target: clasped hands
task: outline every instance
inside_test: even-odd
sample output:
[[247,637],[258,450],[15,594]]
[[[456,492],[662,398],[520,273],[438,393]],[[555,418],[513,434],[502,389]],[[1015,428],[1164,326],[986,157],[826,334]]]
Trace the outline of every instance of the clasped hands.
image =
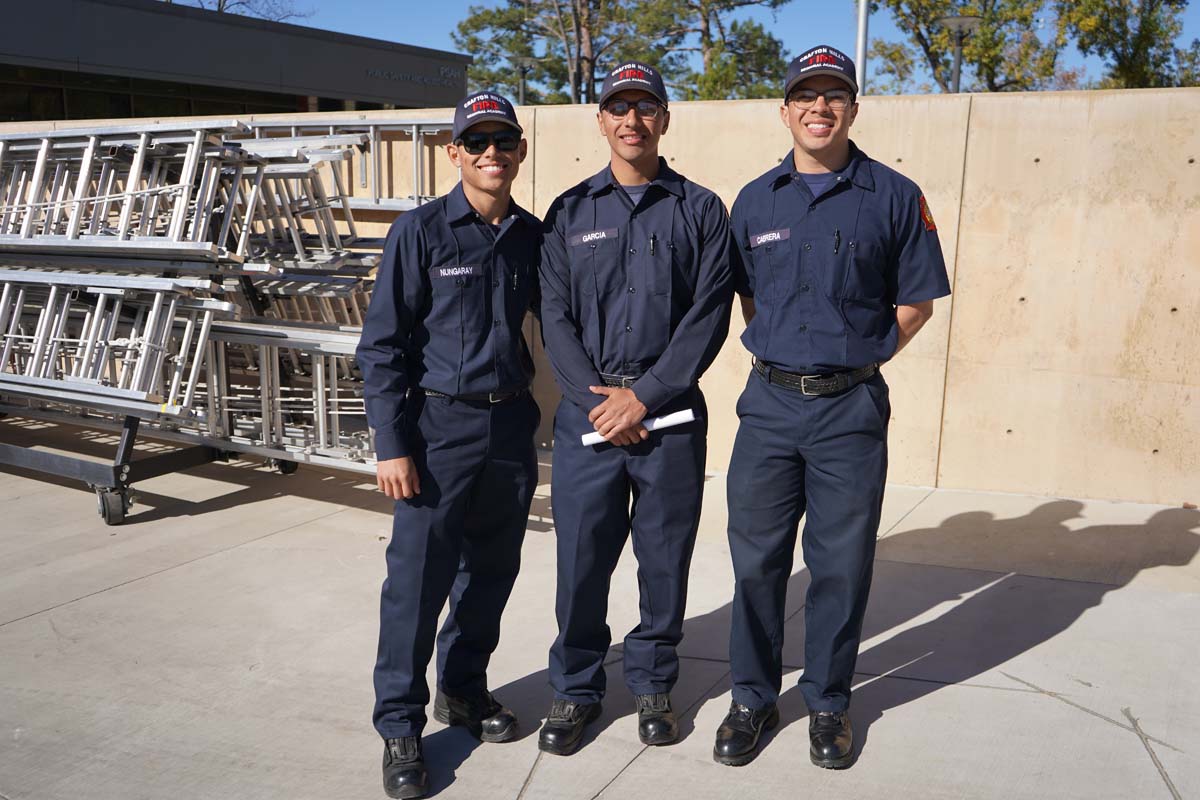
[[[589,413],[589,420],[597,431],[610,443],[620,447],[635,444],[648,438],[648,432],[642,423],[648,409],[630,388],[590,386],[590,392],[605,396],[605,400]],[[417,469],[411,457],[402,457],[378,461],[377,466],[377,487],[386,495],[395,500],[410,499],[420,493],[420,483]]]
[[605,396],[604,400],[590,412],[588,417],[595,429],[599,433],[610,443],[617,446],[626,446],[635,444],[648,438],[648,432],[642,422],[649,410],[637,397],[632,389],[620,387],[589,386],[589,390],[595,394]]

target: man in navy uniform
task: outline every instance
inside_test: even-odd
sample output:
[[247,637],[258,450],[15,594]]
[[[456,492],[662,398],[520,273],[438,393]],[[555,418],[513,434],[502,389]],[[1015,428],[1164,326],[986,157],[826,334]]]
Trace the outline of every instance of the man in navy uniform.
[[[678,677],[677,645],[681,639],[689,568],[700,513],[706,449],[706,409],[697,381],[716,356],[727,334],[732,294],[728,218],[716,195],[678,174],[658,154],[659,139],[669,127],[668,101],[660,74],[650,66],[631,62],[611,71],[602,85],[597,122],[611,149],[610,165],[557,198],[547,213],[541,270],[543,330],[548,356],[564,396],[555,417],[552,491],[558,555],[557,617],[559,632],[550,652],[550,680],[556,696],[538,742],[542,751],[565,755],[579,747],[585,725],[599,715],[605,688],[604,658],[612,639],[606,620],[609,580],[631,530],[638,567],[640,622],[624,639],[624,680],[636,699],[641,741],[655,746],[676,741],[679,728],[668,696]],[[694,411],[696,421],[649,433],[643,420],[685,410]],[[580,436],[596,431],[607,443],[584,447]]]
[[[499,639],[500,617],[516,577],[537,470],[533,438],[540,414],[528,390],[534,367],[521,328],[527,311],[536,306],[541,222],[510,199],[511,188],[528,148],[511,103],[495,93],[483,92],[468,98],[456,108],[448,156],[461,171],[461,181],[449,194],[401,216],[389,232],[356,359],[364,377],[367,417],[374,434],[379,488],[397,501],[382,593],[374,725],[385,741],[383,784],[390,797],[422,797],[429,789],[420,740],[429,693],[425,675],[436,637],[438,654],[435,719],[464,728],[487,743],[510,741],[517,735],[517,719],[487,691],[486,668]],[[439,633],[436,621],[448,598],[451,610]]]
[[799,684],[809,710],[810,758],[818,766],[843,769],[852,762],[852,732],[847,712],[870,582],[887,466],[888,388],[878,368],[905,346],[933,314],[933,300],[950,293],[935,223],[920,190],[912,181],[865,155],[848,137],[858,111],[854,62],[832,47],[819,46],[796,58],[789,67],[780,114],[794,145],[780,164],[745,186],[732,209],[737,289],[748,325],[742,340],[755,361],[737,408],[740,424],[728,472],[728,534],[736,581],[730,647],[733,703],[716,736],[714,759],[723,764],[743,765],[755,758],[761,733],[778,723],[776,703],[781,687],[785,597],[801,515],[806,515],[801,547],[811,580],[806,599],[804,672]]

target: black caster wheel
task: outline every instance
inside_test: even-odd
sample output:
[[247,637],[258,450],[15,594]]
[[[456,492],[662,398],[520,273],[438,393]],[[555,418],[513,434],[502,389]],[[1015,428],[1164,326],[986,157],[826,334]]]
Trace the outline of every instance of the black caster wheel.
[[293,474],[297,471],[299,466],[297,462],[288,460],[278,459],[270,459],[268,464],[276,471],[280,474],[287,475]]
[[110,526],[120,525],[124,522],[129,505],[127,493],[119,490],[97,490],[96,492],[99,514],[106,524]]

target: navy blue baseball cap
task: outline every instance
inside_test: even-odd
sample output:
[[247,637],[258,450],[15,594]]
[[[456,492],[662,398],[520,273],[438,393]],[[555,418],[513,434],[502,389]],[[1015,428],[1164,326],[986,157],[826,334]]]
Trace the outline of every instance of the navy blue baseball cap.
[[467,129],[478,123],[492,121],[503,123],[523,133],[523,129],[518,122],[514,108],[510,101],[498,93],[487,91],[471,94],[456,107],[452,131],[452,141],[457,141]]
[[598,104],[602,107],[608,98],[614,94],[627,90],[638,90],[647,92],[656,98],[663,106],[667,106],[668,100],[663,79],[657,70],[650,66],[640,62],[629,62],[612,70],[604,79]]
[[822,75],[832,76],[841,79],[856,96],[859,90],[856,80],[856,71],[854,62],[841,51],[826,45],[821,45],[807,50],[789,63],[784,93],[785,100],[796,85],[809,78]]

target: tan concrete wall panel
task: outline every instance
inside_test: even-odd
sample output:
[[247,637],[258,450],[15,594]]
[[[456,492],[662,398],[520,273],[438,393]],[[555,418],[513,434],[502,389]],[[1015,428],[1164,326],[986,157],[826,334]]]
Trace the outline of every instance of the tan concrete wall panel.
[[1138,498],[1148,502],[1176,505],[1200,498],[1200,387],[1175,383],[1147,383],[1137,380],[1059,371],[1037,371],[1028,366],[958,361],[952,357],[946,406],[940,486],[948,488],[985,487],[993,490],[1069,497]]
[[1197,495],[1200,442],[1200,175],[1199,89],[974,97],[965,185],[939,485],[1168,502]]

